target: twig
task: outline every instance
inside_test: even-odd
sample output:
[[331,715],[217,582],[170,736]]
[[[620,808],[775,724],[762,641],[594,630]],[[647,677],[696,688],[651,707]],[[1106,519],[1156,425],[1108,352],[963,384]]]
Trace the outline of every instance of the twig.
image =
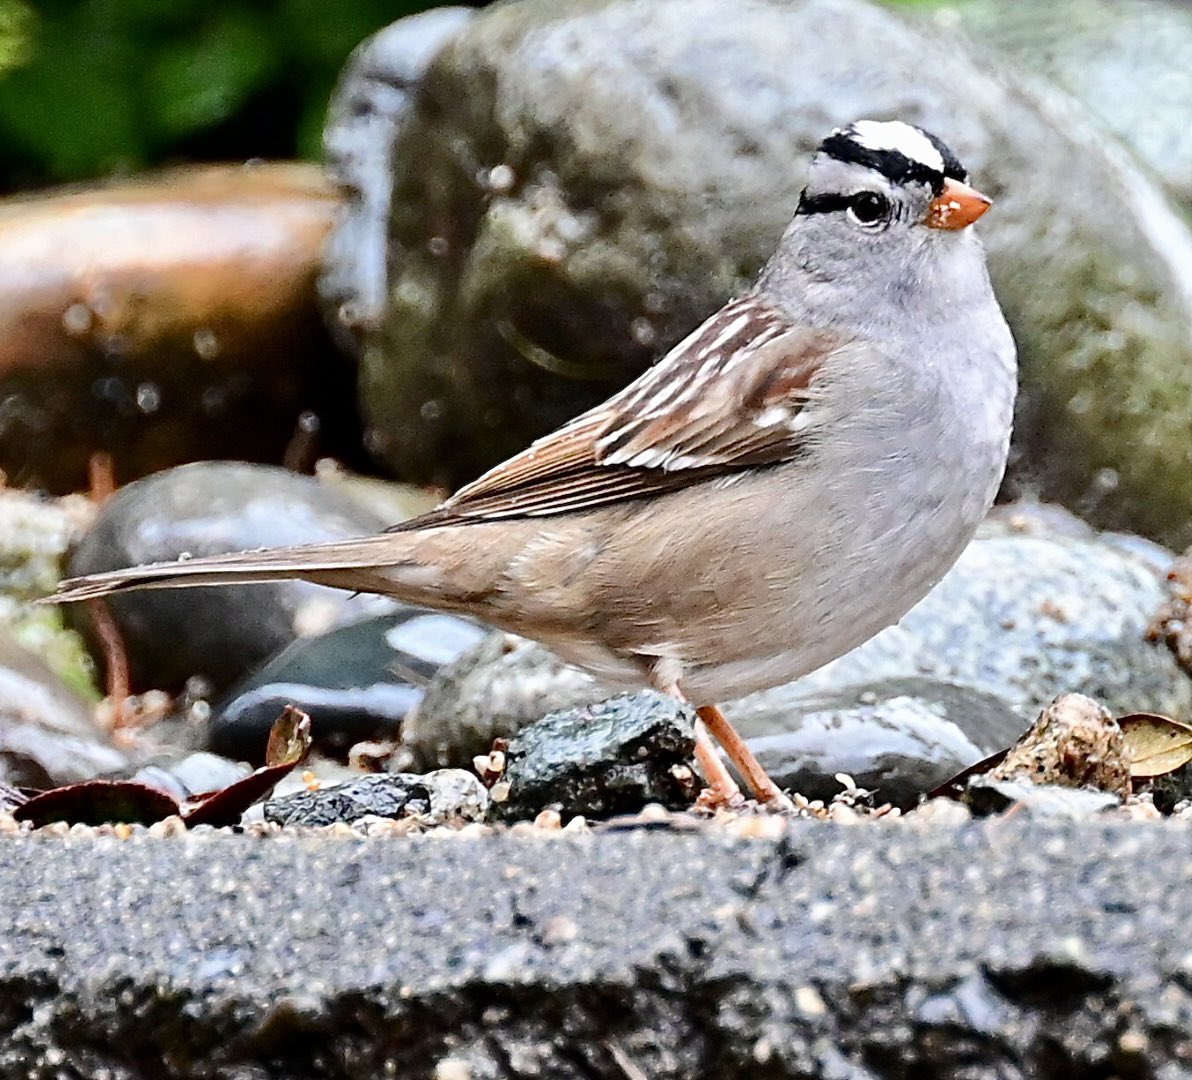
[[627,1080],[648,1080],[647,1076],[633,1061],[617,1040],[613,1039],[606,1039],[604,1044],[615,1064],[620,1068]]
[[118,731],[126,722],[127,701],[130,693],[130,683],[127,653],[115,621],[103,600],[94,598],[86,603],[105,658],[107,695],[112,704],[112,729]]
[[113,459],[110,453],[103,451],[94,451],[88,459],[89,498],[98,505],[107,500],[116,490]]
[[311,410],[304,410],[297,418],[294,431],[283,455],[283,467],[293,472],[310,473],[316,460],[321,428],[321,422],[319,416]]

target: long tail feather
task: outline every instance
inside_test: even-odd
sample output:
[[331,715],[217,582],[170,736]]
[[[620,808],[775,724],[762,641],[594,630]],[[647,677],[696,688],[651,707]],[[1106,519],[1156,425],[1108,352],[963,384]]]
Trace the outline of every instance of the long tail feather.
[[383,534],[343,541],[241,552],[145,565],[63,580],[55,593],[40,602],[55,604],[87,600],[119,592],[146,589],[258,583],[295,578],[313,580],[330,576],[337,572],[399,564],[406,546],[400,534]]

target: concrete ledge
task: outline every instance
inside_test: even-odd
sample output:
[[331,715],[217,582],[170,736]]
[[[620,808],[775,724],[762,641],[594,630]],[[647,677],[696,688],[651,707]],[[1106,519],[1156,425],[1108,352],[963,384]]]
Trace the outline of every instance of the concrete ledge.
[[995,819],[954,828],[873,823],[849,827],[797,822],[780,841],[744,840],[705,830],[638,829],[578,835],[270,840],[202,835],[170,840],[8,839],[0,842],[0,1077],[225,1077],[578,1078],[772,1078],[1181,1077],[1192,1073],[1192,891],[1188,886],[1192,833],[1181,823],[1060,823]]

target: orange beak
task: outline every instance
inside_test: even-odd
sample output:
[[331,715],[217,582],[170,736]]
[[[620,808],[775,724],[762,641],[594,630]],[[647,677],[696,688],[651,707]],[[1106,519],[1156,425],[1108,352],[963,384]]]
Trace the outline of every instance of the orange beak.
[[928,227],[944,230],[958,230],[969,226],[982,216],[992,203],[991,199],[962,182],[949,178],[945,182],[942,193],[932,201],[924,222]]

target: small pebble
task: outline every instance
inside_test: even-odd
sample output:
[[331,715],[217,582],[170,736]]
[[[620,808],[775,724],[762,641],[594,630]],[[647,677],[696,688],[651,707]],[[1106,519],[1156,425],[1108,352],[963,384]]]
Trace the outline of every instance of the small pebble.
[[796,989],[794,995],[794,1002],[798,1011],[807,1017],[815,1018],[825,1016],[828,1010],[826,1005],[818,991],[813,986],[803,986]]
[[460,1059],[448,1058],[439,1061],[435,1067],[434,1074],[434,1080],[472,1080],[472,1072],[470,1066]]
[[959,826],[972,819],[972,813],[966,805],[955,800],[944,798],[936,798],[926,802],[907,815],[908,820],[918,824],[925,824],[949,826]]
[[787,822],[783,817],[755,815],[755,816],[740,817],[728,824],[728,828],[734,836],[751,839],[775,841],[782,837],[785,833],[787,828]]
[[565,916],[557,916],[548,921],[543,931],[543,942],[548,945],[559,945],[568,943],[576,939],[579,934],[579,926],[574,920]]
[[181,836],[188,831],[184,821],[178,815],[171,815],[156,822],[149,826],[148,835],[155,838],[169,838]]

